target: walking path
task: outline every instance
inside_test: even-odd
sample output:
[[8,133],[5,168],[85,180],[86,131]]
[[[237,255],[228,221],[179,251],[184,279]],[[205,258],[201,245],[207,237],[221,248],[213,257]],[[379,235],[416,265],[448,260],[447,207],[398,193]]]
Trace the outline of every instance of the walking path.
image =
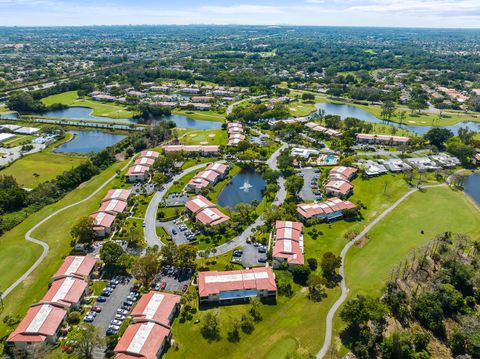
[[[345,245],[340,254],[342,262],[339,271],[339,273],[342,278],[340,285],[341,287],[341,295],[337,301],[333,304],[328,313],[326,319],[326,326],[324,342],[322,348],[316,356],[317,359],[321,359],[325,357],[331,344],[332,335],[333,319],[336,312],[346,299],[348,293],[348,289],[346,285],[344,270],[345,259],[348,252],[351,247],[368,233],[372,228],[388,214],[411,195],[421,188],[415,188],[405,194],[370,223],[352,240]],[[420,189],[422,189],[438,187],[447,185],[443,182],[442,184],[425,186]]]
[[[94,196],[101,190],[117,176],[116,172],[106,181],[87,197],[79,201],[61,208],[54,212],[37,223],[24,235],[26,240],[37,244],[43,247],[43,251],[41,255],[33,265],[20,277],[9,287],[4,291],[2,295],[2,300],[11,292],[31,274],[43,261],[49,252],[49,248],[48,244],[32,237],[32,233],[39,227],[46,222],[60,213],[68,209],[90,200]],[[131,158],[120,171],[125,170],[130,164],[134,160]]]

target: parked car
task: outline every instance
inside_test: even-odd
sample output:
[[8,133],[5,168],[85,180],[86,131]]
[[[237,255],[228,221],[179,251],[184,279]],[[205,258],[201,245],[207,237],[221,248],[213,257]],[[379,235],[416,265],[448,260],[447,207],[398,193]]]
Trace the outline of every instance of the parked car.
[[114,319],[111,321],[111,325],[114,325],[119,326],[124,322],[116,319]]
[[111,294],[111,292],[109,291],[103,290],[105,291],[102,291],[100,295],[105,297],[109,297]]
[[124,321],[126,318],[126,316],[121,314],[116,314],[115,317],[116,320]]
[[91,311],[99,313],[101,312],[103,308],[99,306],[93,306],[91,309]]
[[97,302],[105,302],[107,301],[107,297],[103,296],[99,296],[97,299]]
[[186,284],[184,284],[182,289],[184,292],[188,289],[188,285]]
[[174,229],[172,229],[172,234],[175,235],[177,234],[177,231]]
[[93,322],[94,320],[94,316],[90,315],[86,315],[83,320],[84,322],[89,323]]
[[128,311],[120,308],[118,309],[117,309],[116,313],[119,314],[124,315],[124,316],[128,315]]
[[91,316],[96,317],[97,315],[97,313],[93,311],[91,311],[87,313],[87,316]]
[[161,286],[161,290],[165,290],[167,283],[166,282],[162,282]]
[[159,283],[155,283],[154,288],[154,290],[158,291],[159,289],[160,291],[161,284]]
[[266,263],[267,259],[266,257],[262,257],[258,259],[258,262],[261,263]]
[[258,252],[261,253],[266,253],[266,247],[264,246],[259,246],[258,248]]
[[236,257],[241,257],[243,255],[243,251],[241,250],[236,250],[233,252],[233,256]]

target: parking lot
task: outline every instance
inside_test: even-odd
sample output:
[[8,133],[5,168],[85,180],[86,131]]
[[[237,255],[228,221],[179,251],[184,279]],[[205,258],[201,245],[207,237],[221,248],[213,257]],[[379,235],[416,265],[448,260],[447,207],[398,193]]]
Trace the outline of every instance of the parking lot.
[[[157,226],[163,227],[173,240],[176,245],[184,244],[189,243],[195,240],[196,238],[191,231],[184,223],[177,220],[171,220],[173,221],[161,222],[157,221]],[[190,235],[190,239],[186,238]],[[174,222],[178,222],[178,224],[176,223]]]
[[193,274],[193,270],[187,268],[183,268],[169,267],[167,266],[161,269],[163,271],[156,276],[154,290],[158,290],[172,292],[181,292],[185,291],[189,284],[191,280]]
[[303,177],[304,183],[299,195],[303,200],[307,201],[318,200],[322,198],[321,194],[318,191],[318,182],[319,170],[311,168],[304,168],[300,170],[299,175]]
[[168,206],[176,206],[183,205],[187,203],[189,199],[189,195],[186,193],[172,193],[164,199],[165,205]]
[[[260,245],[257,243],[247,244],[240,250],[244,252],[239,256],[233,256],[231,261],[242,263],[242,265],[246,267],[261,266],[265,265],[267,256],[265,246],[264,249],[260,249]],[[261,252],[264,250],[265,252]]]
[[124,302],[127,298],[130,293],[130,289],[132,285],[132,280],[128,279],[123,282],[119,281],[119,283],[110,295],[105,302],[99,302],[97,301],[94,305],[102,308],[101,312],[97,314],[95,318],[92,323],[95,326],[100,329],[101,333],[106,333],[106,332],[112,321],[117,313],[117,309],[121,308]]

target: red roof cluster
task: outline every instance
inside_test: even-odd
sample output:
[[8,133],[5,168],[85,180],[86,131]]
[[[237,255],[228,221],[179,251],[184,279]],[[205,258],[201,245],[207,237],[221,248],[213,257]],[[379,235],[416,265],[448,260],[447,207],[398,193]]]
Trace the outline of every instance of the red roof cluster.
[[180,296],[172,294],[152,291],[141,297],[132,311],[133,323],[129,325],[114,350],[116,354],[116,358],[157,358],[164,347],[166,342],[170,337],[170,326],[174,316],[180,304]]
[[88,286],[88,283],[82,279],[80,279],[73,277],[66,277],[54,281],[46,294],[41,301],[44,302],[57,303],[69,308],[75,305],[80,302]]
[[91,215],[94,220],[94,230],[102,233],[106,229],[110,229],[114,222],[116,218],[117,214],[122,213],[126,209],[127,205],[127,201],[132,191],[125,189],[113,189],[108,191],[107,195],[103,198],[99,210]]
[[76,278],[82,279],[89,276],[93,270],[96,263],[96,258],[89,256],[67,256],[58,271],[53,275],[52,279],[54,280],[68,276],[78,277]]
[[344,201],[338,198],[334,197],[326,201],[317,203],[299,204],[297,207],[297,211],[303,218],[308,219],[319,216],[321,218],[341,213],[342,211],[355,208],[356,206],[352,203],[348,201]]
[[229,145],[235,145],[239,143],[240,142],[245,140],[244,130],[242,124],[240,123],[234,122],[230,122],[232,123],[228,123],[227,128],[229,136],[228,146]]
[[252,289],[259,291],[276,291],[275,275],[270,267],[262,267],[243,270],[229,271],[220,272],[218,271],[200,272],[198,276],[198,288],[200,297],[206,297],[223,292],[246,290]]
[[227,170],[228,166],[224,164],[216,162],[217,163],[211,163],[205,170],[198,173],[191,179],[187,185],[187,189],[188,188],[199,190],[217,182],[219,178],[223,177]]
[[397,136],[390,135],[374,134],[367,134],[359,133],[355,136],[360,140],[370,141],[387,142],[394,142],[405,143],[409,141],[410,139],[409,137]]
[[197,195],[190,200],[186,203],[186,207],[189,211],[195,215],[196,219],[205,225],[209,225],[214,226],[227,221],[231,218],[224,214],[211,202],[203,196]]
[[272,253],[273,258],[285,258],[288,264],[304,264],[304,244],[302,232],[303,224],[299,222],[285,221],[276,221],[276,238]]
[[336,166],[331,169],[329,173],[329,180],[338,180],[349,181],[355,176],[358,171],[358,169],[353,167],[340,166]]

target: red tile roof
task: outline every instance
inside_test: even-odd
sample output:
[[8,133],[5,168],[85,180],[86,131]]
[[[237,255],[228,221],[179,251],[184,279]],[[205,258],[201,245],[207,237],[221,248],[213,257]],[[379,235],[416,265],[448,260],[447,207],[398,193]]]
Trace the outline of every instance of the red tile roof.
[[198,276],[198,288],[200,297],[205,297],[222,292],[242,290],[251,289],[271,291],[276,291],[275,275],[270,267],[264,267],[260,268],[254,268],[245,270],[227,271],[222,272],[216,271],[200,272]]
[[114,200],[110,200],[103,202],[99,210],[99,212],[106,212],[114,215],[123,212],[127,206],[127,202],[121,200],[113,199]]
[[51,302],[56,303],[70,307],[71,305],[75,305],[79,303],[88,285],[87,281],[73,277],[65,277],[57,280],[55,280],[52,284],[45,296],[43,297],[42,302]]
[[303,237],[301,233],[303,226],[301,222],[281,221],[276,221],[276,238],[272,253],[273,258],[285,258],[289,264],[304,264],[304,246]]
[[91,215],[91,216],[94,220],[94,227],[110,228],[112,225],[116,217],[114,215],[104,212],[96,212]]
[[135,161],[135,165],[141,165],[145,166],[150,167],[154,164],[155,160],[152,158],[144,157],[140,157]]
[[127,201],[127,200],[131,193],[131,190],[127,189],[113,189],[108,191],[107,195],[102,199],[102,202],[107,201],[113,199],[117,199],[125,201]]
[[166,327],[170,327],[170,318],[176,307],[179,305],[181,297],[174,294],[152,291],[142,296],[133,309],[131,315],[135,321],[153,321]]
[[342,180],[331,180],[326,184],[325,189],[328,191],[333,192],[337,194],[345,195],[349,193],[352,190],[353,186],[350,182]]
[[126,175],[144,175],[149,169],[149,167],[141,165],[134,165],[129,168]]
[[215,204],[211,202],[203,196],[197,195],[190,200],[186,204],[186,208],[195,215],[198,220],[205,225],[209,225],[214,226],[229,220],[230,218],[217,209]]
[[67,312],[62,306],[55,304],[43,304],[39,303],[30,307],[25,316],[14,331],[10,334],[7,340],[9,342],[44,342],[47,336],[53,336],[58,330],[66,316]]
[[226,173],[228,169],[228,166],[224,164],[217,162],[213,163],[212,163],[207,166],[206,170],[209,170],[214,171],[222,175]]
[[317,203],[299,204],[297,207],[297,212],[302,216],[307,219],[309,219],[315,216],[320,216],[343,211],[343,210],[352,209],[356,207],[354,204],[348,201],[343,201],[339,198],[333,197],[326,201]]
[[411,139],[409,137],[397,136],[390,135],[374,134],[367,134],[359,133],[355,136],[359,139],[366,140],[374,140],[388,142],[392,141],[395,142],[407,142]]
[[120,358],[124,359],[131,358],[141,358],[152,359],[157,358],[157,354],[170,333],[169,329],[157,324],[153,322],[146,322],[142,323],[138,323],[130,324],[116,346],[114,350],[116,354],[115,358]]
[[89,256],[69,256],[65,258],[64,262],[57,272],[53,275],[52,279],[54,280],[62,277],[63,276],[75,276],[81,278],[89,276],[93,270],[96,263],[96,258]]
[[141,157],[145,157],[155,159],[156,159],[161,155],[158,152],[149,150],[144,150],[146,151],[141,151],[140,156]]
[[358,169],[353,167],[337,166],[331,169],[329,173],[329,179],[342,179],[347,181],[351,180],[354,175],[358,172]]

